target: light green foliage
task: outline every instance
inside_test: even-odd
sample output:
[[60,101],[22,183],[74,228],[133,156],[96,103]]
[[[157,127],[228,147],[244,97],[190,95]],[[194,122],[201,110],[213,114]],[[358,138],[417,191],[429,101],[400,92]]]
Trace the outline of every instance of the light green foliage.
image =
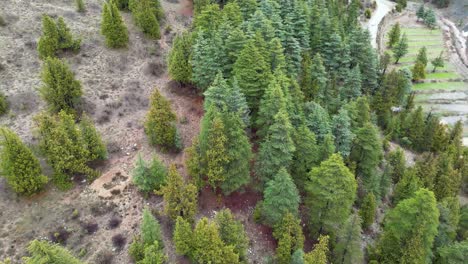
[[137,159],[133,173],[132,181],[142,192],[149,193],[154,191],[158,191],[165,185],[166,179],[167,171],[166,167],[162,164],[160,160],[155,157],[153,159],[150,166],[147,166],[146,162],[141,158],[140,154]]
[[41,77],[42,77],[43,86],[40,89],[40,93],[43,99],[47,102],[49,110],[54,113],[59,113],[62,109],[68,113],[73,113],[75,108],[83,93],[81,89],[81,83],[73,77],[74,75],[67,64],[56,58],[47,58],[43,66]]
[[338,227],[342,225],[349,215],[351,211],[351,207],[354,202],[356,195],[357,184],[354,176],[351,172],[345,165],[339,154],[334,154],[327,160],[322,162],[319,167],[313,168],[309,175],[309,180],[306,184],[306,203],[309,207],[311,232],[314,234],[319,234],[324,232],[334,234]]
[[[377,246],[377,252],[379,263],[425,263],[430,259],[432,245],[437,232],[437,227],[439,223],[439,212],[436,206],[436,200],[433,193],[426,189],[420,189],[415,193],[413,197],[402,201],[386,215],[383,233]],[[417,257],[410,262],[401,262],[407,260],[410,256]]]
[[62,51],[69,50],[76,51],[80,49],[81,39],[73,39],[70,30],[65,23],[64,19],[61,17],[59,17],[57,23],[50,17],[45,14],[42,19],[42,35],[38,42],[38,51],[40,59],[46,59],[49,57],[55,57],[58,51]]
[[164,253],[160,246],[159,242],[155,241],[152,245],[147,246],[144,251],[144,256],[142,260],[137,262],[137,264],[163,264],[167,262],[168,258]]
[[206,145],[208,147],[205,153],[205,158],[206,168],[205,170],[208,181],[212,188],[216,188],[217,185],[225,181],[226,173],[225,169],[230,161],[228,156],[226,155],[227,149],[226,147],[227,139],[224,133],[225,127],[220,115],[216,113],[214,117],[211,121],[207,133],[207,140]]
[[331,129],[330,118],[326,110],[322,106],[315,102],[309,102],[304,105],[305,119],[305,123],[310,130],[316,135],[319,143],[322,143],[324,139],[327,134],[331,134]]
[[214,220],[217,224],[219,229],[219,233],[222,240],[226,245],[234,247],[234,253],[238,255],[241,261],[246,261],[247,254],[247,250],[249,247],[249,240],[243,225],[240,221],[235,219],[233,215],[229,209],[224,209],[217,213]]
[[163,196],[165,204],[165,212],[168,216],[174,220],[179,216],[180,216],[189,221],[193,221],[198,209],[198,198],[197,187],[189,182],[189,184],[185,183],[182,177],[178,172],[174,164],[172,164],[169,169],[166,182],[166,186],[164,186],[160,192]]
[[173,79],[182,83],[190,83],[192,76],[192,68],[190,64],[190,59],[192,51],[192,35],[188,32],[184,32],[175,37],[173,45],[168,58],[168,70],[170,75]]
[[193,233],[192,228],[190,222],[179,216],[178,215],[176,222],[174,230],[173,239],[175,245],[176,253],[180,255],[188,255],[192,253],[193,247],[192,249],[193,241]]
[[273,77],[270,82],[263,96],[259,107],[258,116],[256,120],[257,134],[260,138],[264,138],[267,134],[271,125],[274,123],[274,118],[277,113],[282,109],[286,109],[286,100],[282,88],[277,80]]
[[145,132],[149,138],[150,144],[162,147],[164,150],[168,150],[172,148],[176,148],[177,129],[175,124],[176,120],[176,115],[172,110],[169,102],[166,98],[162,96],[157,88],[155,88],[151,96],[150,103],[150,108],[147,114],[145,124]]
[[464,241],[454,243],[443,247],[438,250],[438,254],[439,256],[436,263],[441,264],[461,264],[465,263],[468,258],[468,240],[464,240]]
[[330,133],[326,135],[325,136],[322,143],[320,145],[320,162],[328,159],[336,150],[336,148],[334,144],[334,136]]
[[445,65],[443,57],[442,58],[443,52],[441,52],[440,55],[433,60],[431,62],[433,66],[434,67],[432,72],[434,73],[435,72],[437,68],[441,68]]
[[[135,21],[136,25],[140,27],[144,34],[151,38],[155,39],[159,39],[161,37],[160,32],[160,26],[156,14],[160,11],[156,11],[157,9],[153,5],[154,0],[141,0],[136,2],[136,3],[132,10],[132,14]],[[159,6],[160,8],[160,3]]]
[[101,34],[105,36],[106,40],[106,45],[111,48],[119,48],[126,47],[128,43],[128,31],[126,27],[119,11],[114,1],[104,3],[102,16],[101,27]]
[[310,252],[306,254],[304,260],[305,260],[304,264],[327,264],[328,262],[329,248],[329,236],[322,236],[322,234],[319,238],[319,243],[315,245],[314,249]]
[[424,45],[418,52],[417,59],[416,57],[416,62],[419,62],[423,64],[425,69],[425,66],[426,68],[428,62],[427,53],[427,49]]
[[401,201],[411,197],[415,194],[414,193],[422,187],[422,185],[414,170],[412,169],[408,169],[408,171],[407,169],[398,183],[397,183],[395,187],[393,200],[395,204],[396,204]]
[[14,132],[6,128],[0,128],[0,171],[2,172],[2,176],[6,178],[8,185],[16,192],[23,195],[31,195],[38,192],[43,189],[44,185],[48,182],[48,178],[42,174],[41,168],[38,159],[34,156],[32,152],[21,140]]
[[368,193],[365,197],[362,203],[361,208],[359,211],[359,214],[362,220],[362,225],[363,229],[367,229],[373,224],[375,217],[376,212],[376,208],[377,206],[375,197],[373,193]]
[[6,113],[8,109],[9,105],[5,95],[1,92],[0,93],[0,116]]
[[30,255],[29,257],[23,257],[23,263],[28,264],[48,263],[59,264],[84,264],[80,260],[76,258],[66,249],[57,244],[55,244],[45,241],[33,240],[35,241],[30,242],[27,248]]
[[351,214],[340,230],[337,236],[337,241],[333,251],[334,259],[333,263],[340,264],[347,264],[362,263],[364,258],[363,253],[361,247],[362,240],[361,235],[361,221],[360,217],[356,214]]
[[196,15],[194,19],[194,23],[196,30],[208,32],[213,32],[218,28],[221,23],[222,19],[222,14],[220,8],[218,4],[208,4],[210,5],[205,6],[200,13]]
[[262,215],[268,225],[274,226],[280,223],[280,222],[287,213],[291,213],[297,216],[300,199],[298,191],[290,176],[283,166],[277,173],[272,180],[267,182],[264,192],[264,200],[262,206]]
[[159,223],[158,222],[154,217],[151,212],[149,208],[145,207],[143,211],[143,215],[141,225],[141,234],[142,242],[146,245],[150,245],[154,243],[156,241],[160,243],[162,246],[162,237]]
[[319,147],[316,142],[315,134],[310,131],[304,124],[297,129],[293,135],[294,143],[296,147],[296,151],[294,152],[293,161],[291,167],[291,174],[297,187],[302,190],[304,189],[304,183],[307,181],[308,175],[313,166],[318,165],[320,160],[320,151]]
[[291,213],[286,213],[281,222],[276,226],[274,230],[273,235],[278,241],[278,246],[276,250],[276,257],[279,263],[285,263],[289,264],[292,260],[292,256],[297,250],[302,250],[304,243],[304,237],[301,225],[300,220]]
[[86,115],[83,115],[79,124],[79,129],[81,130],[83,141],[85,145],[84,147],[88,150],[89,154],[89,160],[103,160],[107,158],[107,151],[106,147],[101,138],[99,133],[96,129],[91,118]]
[[82,13],[86,11],[86,9],[85,5],[84,0],[76,0],[75,2],[77,11],[81,13]]
[[406,36],[406,34],[403,34],[400,40],[394,45],[392,49],[394,58],[395,60],[395,64],[397,64],[401,58],[407,54],[408,52],[408,40]]
[[425,67],[423,63],[419,61],[418,60],[414,66],[413,65],[412,72],[413,80],[417,81],[423,79],[427,78],[426,77],[425,71]]
[[56,26],[57,26],[58,36],[58,48],[61,50],[69,50],[76,51],[80,49],[81,41],[81,39],[73,39],[73,37],[68,27],[65,23],[64,19],[61,17],[59,17]]
[[461,181],[461,175],[459,171],[453,167],[452,158],[448,153],[443,153],[439,158],[438,167],[438,171],[435,178],[434,183],[434,192],[438,200],[441,200],[446,197],[453,197],[457,196],[460,189]]

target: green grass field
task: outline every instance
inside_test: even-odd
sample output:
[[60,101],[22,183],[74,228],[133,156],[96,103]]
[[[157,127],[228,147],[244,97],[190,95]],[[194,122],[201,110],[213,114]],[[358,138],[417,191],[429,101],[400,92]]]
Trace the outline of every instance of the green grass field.
[[439,82],[437,83],[422,83],[414,84],[413,86],[413,90],[417,91],[438,90],[459,90],[468,89],[468,83],[460,82]]

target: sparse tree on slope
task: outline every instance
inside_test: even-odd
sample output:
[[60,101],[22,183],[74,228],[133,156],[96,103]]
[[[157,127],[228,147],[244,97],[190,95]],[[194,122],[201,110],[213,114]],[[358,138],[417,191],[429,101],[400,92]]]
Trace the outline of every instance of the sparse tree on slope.
[[168,66],[168,70],[171,77],[175,80],[182,83],[190,83],[192,78],[192,68],[190,64],[191,51],[192,47],[192,37],[189,32],[185,32],[176,36],[171,50],[169,54]]
[[389,48],[393,48],[400,40],[401,29],[399,23],[395,23],[397,24],[393,25],[388,35],[388,41],[387,45]]
[[224,209],[217,213],[214,220],[217,224],[219,229],[219,233],[222,240],[226,245],[234,247],[234,253],[238,254],[241,261],[246,261],[247,254],[247,250],[249,247],[249,240],[243,225],[240,221],[235,219],[234,216],[229,209]]
[[405,33],[403,35],[399,41],[395,45],[392,49],[394,58],[395,58],[395,64],[397,64],[401,58],[407,54],[408,52],[408,41]]
[[363,263],[363,253],[361,247],[362,240],[361,235],[361,220],[357,214],[351,214],[344,224],[340,229],[337,236],[337,241],[333,251],[334,251],[334,263],[339,264],[346,264]]
[[80,260],[76,258],[66,249],[57,244],[55,244],[45,241],[33,240],[35,241],[30,242],[27,249],[30,255],[31,256],[23,258],[23,262],[26,264],[48,263],[61,264],[84,264]]
[[45,14],[42,18],[42,35],[38,42],[38,51],[40,59],[45,59],[49,57],[54,57],[58,49],[59,45],[58,39],[59,39],[58,31],[54,20],[50,17]]
[[106,45],[111,48],[117,48],[126,47],[128,43],[128,31],[126,27],[119,11],[114,1],[104,3],[102,16],[101,29],[101,33],[105,36],[106,40]]

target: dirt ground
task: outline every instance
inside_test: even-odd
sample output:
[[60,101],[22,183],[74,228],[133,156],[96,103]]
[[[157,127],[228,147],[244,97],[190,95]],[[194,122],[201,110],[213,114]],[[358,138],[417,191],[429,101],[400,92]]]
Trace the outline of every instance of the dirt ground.
[[[162,0],[167,19],[161,26],[163,37],[157,41],[146,39],[135,26],[129,13],[122,14],[129,31],[130,43],[127,49],[111,50],[104,47],[104,40],[100,33],[101,7],[104,0],[85,0],[87,10],[83,15],[75,11],[74,0],[4,0],[0,14],[5,18],[7,25],[0,28],[0,89],[6,94],[11,107],[11,112],[0,118],[0,124],[15,130],[24,141],[33,146],[36,142],[34,131],[33,117],[44,109],[44,103],[39,96],[41,62],[38,58],[36,47],[41,31],[41,17],[43,13],[55,17],[62,16],[74,35],[82,37],[82,46],[79,54],[62,54],[62,58],[67,61],[84,88],[83,108],[94,120],[108,146],[109,159],[96,167],[103,174],[91,184],[82,179],[75,179],[77,187],[67,192],[62,192],[50,185],[43,193],[28,199],[16,196],[6,185],[4,180],[0,178],[0,259],[11,256],[15,264],[25,252],[25,247],[31,239],[45,238],[60,242],[85,261],[96,263],[112,258],[112,263],[131,263],[126,250],[132,238],[137,232],[143,206],[149,206],[155,213],[162,224],[167,253],[171,263],[187,263],[182,257],[177,257],[170,239],[173,227],[169,220],[161,214],[163,207],[162,198],[153,196],[145,200],[131,184],[131,171],[138,152],[148,160],[155,154],[166,164],[175,163],[184,176],[184,154],[164,153],[148,146],[142,126],[147,109],[149,95],[153,89],[159,89],[170,101],[179,119],[178,126],[181,133],[184,146],[190,146],[193,138],[198,134],[200,120],[203,114],[203,100],[194,90],[180,86],[169,79],[166,66],[167,57],[174,35],[188,27],[191,22],[192,9],[190,0]],[[207,189],[200,195],[200,215],[213,216],[216,211],[223,207],[232,208],[234,212],[245,225],[252,244],[249,254],[250,263],[262,263],[263,257],[272,253],[274,246],[270,230],[253,223],[251,215],[256,202],[262,197],[251,190],[241,194],[234,194],[221,200]],[[126,242],[122,249],[113,245],[112,237],[120,234],[125,238]]]

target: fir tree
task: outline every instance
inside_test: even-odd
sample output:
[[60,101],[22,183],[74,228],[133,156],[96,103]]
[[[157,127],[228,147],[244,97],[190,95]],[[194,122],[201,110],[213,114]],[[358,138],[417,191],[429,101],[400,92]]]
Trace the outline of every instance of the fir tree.
[[428,61],[427,54],[427,50],[425,46],[423,46],[418,52],[417,59],[416,57],[416,62],[419,62],[423,64],[424,65],[424,69],[427,65]]
[[333,251],[334,259],[334,263],[341,264],[345,264],[362,263],[364,258],[363,257],[363,253],[361,247],[362,238],[361,237],[361,220],[357,214],[351,214],[344,224],[340,229],[337,236],[337,241]]
[[89,160],[103,160],[107,158],[107,150],[105,145],[103,142],[99,133],[96,129],[91,119],[87,115],[83,115],[79,124],[79,126],[85,146],[84,147],[88,150],[89,154]]
[[294,142],[296,147],[296,151],[294,153],[293,160],[291,168],[291,174],[293,178],[296,185],[299,189],[303,190],[304,184],[308,178],[308,174],[314,165],[318,165],[320,158],[319,148],[316,142],[315,134],[310,131],[304,124],[295,131],[294,136]]
[[204,91],[211,85],[219,71],[221,70],[223,66],[220,62],[222,61],[222,53],[221,55],[222,47],[222,41],[219,34],[209,35],[203,31],[198,33],[193,46],[193,51],[191,60],[192,70],[192,81],[200,90]]
[[141,157],[141,155],[138,155],[133,172],[132,182],[144,193],[149,193],[154,191],[158,191],[165,185],[166,179],[167,171],[166,167],[162,164],[160,160],[154,157],[149,167]]
[[262,204],[262,214],[267,224],[271,226],[274,226],[280,223],[284,216],[288,213],[291,213],[297,216],[300,199],[298,191],[294,183],[285,168],[281,168],[274,177],[273,179],[268,182],[264,191],[264,200]]
[[126,47],[128,43],[128,31],[126,27],[118,9],[114,1],[104,3],[102,16],[101,29],[101,34],[105,35],[106,41],[106,45],[111,48],[117,48]]
[[395,60],[395,64],[397,64],[401,58],[407,54],[408,52],[408,41],[406,35],[407,34],[403,34],[400,40],[394,45],[392,49],[394,58]]
[[369,32],[358,27],[351,31],[349,35],[350,64],[350,66],[354,68],[359,66],[360,73],[362,82],[362,93],[367,94],[373,94],[377,88],[378,84],[378,60],[377,55],[375,51],[371,45],[371,40]]
[[217,213],[214,219],[218,226],[221,239],[226,245],[234,247],[234,253],[238,255],[241,261],[246,261],[247,253],[249,246],[249,239],[244,229],[243,225],[240,221],[235,219],[233,215],[229,209],[224,209]]
[[343,101],[349,101],[361,96],[361,75],[360,71],[359,66],[357,66],[350,70],[345,79],[344,85],[342,89],[340,91],[340,96]]
[[341,156],[337,154],[333,154],[329,159],[325,161],[318,167],[313,168],[309,175],[309,181],[305,184],[306,192],[306,203],[309,207],[311,232],[314,234],[320,234],[324,232],[334,234],[336,229],[344,223],[351,211],[351,207],[355,200],[357,185],[354,176],[344,164]]
[[312,58],[312,64],[310,69],[310,73],[305,73],[311,76],[311,87],[302,87],[305,98],[306,101],[310,101],[316,99],[320,99],[318,100],[324,99],[325,91],[328,79],[327,78],[327,73],[325,69],[321,55],[318,53]]
[[284,50],[282,46],[281,41],[280,39],[275,37],[270,41],[269,45],[271,48],[271,53],[269,61],[270,61],[271,66],[271,70],[272,72],[279,71],[285,71],[286,69],[286,59],[284,55]]
[[43,189],[44,185],[48,182],[48,178],[42,174],[41,168],[38,159],[34,156],[32,152],[21,140],[14,132],[6,128],[0,128],[0,136],[1,134],[0,147],[0,170],[6,179],[9,186],[17,193],[24,195],[31,195],[38,192]]
[[46,59],[49,57],[55,57],[56,53],[59,48],[59,35],[58,30],[54,21],[52,18],[46,15],[43,15],[42,20],[42,35],[38,42],[38,47],[37,47],[40,59]]
[[143,213],[141,225],[141,234],[142,242],[146,245],[150,245],[154,243],[156,240],[161,246],[163,243],[161,232],[161,228],[158,222],[154,217],[149,209],[150,208],[145,207],[143,211]]
[[43,85],[40,89],[40,93],[43,99],[46,101],[51,112],[57,113],[63,110],[69,113],[73,113],[76,106],[82,94],[81,83],[74,78],[74,74],[70,71],[69,66],[65,63],[56,58],[48,58],[45,62],[41,74]]
[[437,205],[440,213],[439,218],[438,234],[436,236],[434,242],[434,247],[433,251],[438,251],[439,248],[449,244],[453,243],[456,237],[457,231],[458,226],[460,218],[460,203],[457,197],[443,198]]
[[376,202],[375,197],[373,193],[368,193],[365,197],[362,203],[361,208],[359,211],[359,214],[362,220],[362,228],[366,230],[367,229],[373,224],[375,218],[376,210]]
[[350,153],[353,139],[354,139],[354,135],[351,130],[351,119],[349,118],[347,110],[343,109],[340,109],[339,113],[332,118],[332,122],[331,126],[334,137],[334,142],[336,147],[336,151],[340,153],[344,158],[348,157]]
[[29,257],[24,257],[22,261],[26,264],[48,263],[61,264],[82,264],[83,262],[73,256],[67,249],[60,246],[61,245],[51,243],[46,241],[33,240],[33,241],[29,243],[27,249],[30,255]]
[[85,5],[84,0],[77,0],[75,1],[76,5],[76,8],[78,12],[82,13],[86,11],[86,9]]
[[451,159],[450,154],[444,153],[439,157],[438,166],[438,171],[435,178],[434,183],[434,192],[438,200],[448,197],[453,197],[457,196],[460,188],[461,180],[461,175],[459,171],[454,168]]
[[397,23],[393,25],[389,33],[388,34],[388,40],[387,45],[389,48],[393,48],[400,40],[401,30],[400,25],[401,24]]
[[443,52],[441,52],[440,55],[433,60],[431,62],[433,66],[434,67],[432,72],[435,73],[437,68],[441,68],[444,67],[444,61],[442,56],[443,54]]
[[171,78],[179,82],[184,83],[190,83],[192,76],[192,68],[190,64],[190,60],[192,49],[192,38],[191,34],[187,32],[183,32],[175,37],[173,45],[168,58],[168,70]]
[[221,23],[222,15],[219,4],[214,3],[213,4],[209,4],[204,7],[199,14],[196,15],[193,22],[196,29],[196,30],[200,31],[209,32],[215,32],[218,28]]
[[330,117],[329,117],[328,113],[322,106],[315,102],[309,102],[304,105],[305,119],[305,123],[310,130],[315,133],[316,136],[319,143],[323,142],[326,135],[331,133]]
[[282,109],[286,109],[286,100],[282,88],[276,79],[277,78],[272,78],[263,96],[259,107],[258,116],[256,120],[257,134],[260,138],[264,138],[267,134],[271,125],[274,123],[274,118],[277,113]]
[[159,146],[165,149],[169,149],[177,146],[176,145],[177,129],[175,123],[177,118],[175,114],[172,110],[169,101],[160,94],[159,90],[155,88],[151,96],[150,103],[150,108],[147,114],[145,122],[145,132],[149,138],[150,144]]
[[414,66],[413,65],[412,72],[413,80],[418,81],[426,78],[425,71],[425,67],[423,63],[419,61],[418,60]]
[[322,236],[322,234],[319,238],[319,243],[316,244],[313,250],[305,255],[304,259],[307,264],[311,263],[312,264],[327,264],[328,262],[329,248],[329,236]]

